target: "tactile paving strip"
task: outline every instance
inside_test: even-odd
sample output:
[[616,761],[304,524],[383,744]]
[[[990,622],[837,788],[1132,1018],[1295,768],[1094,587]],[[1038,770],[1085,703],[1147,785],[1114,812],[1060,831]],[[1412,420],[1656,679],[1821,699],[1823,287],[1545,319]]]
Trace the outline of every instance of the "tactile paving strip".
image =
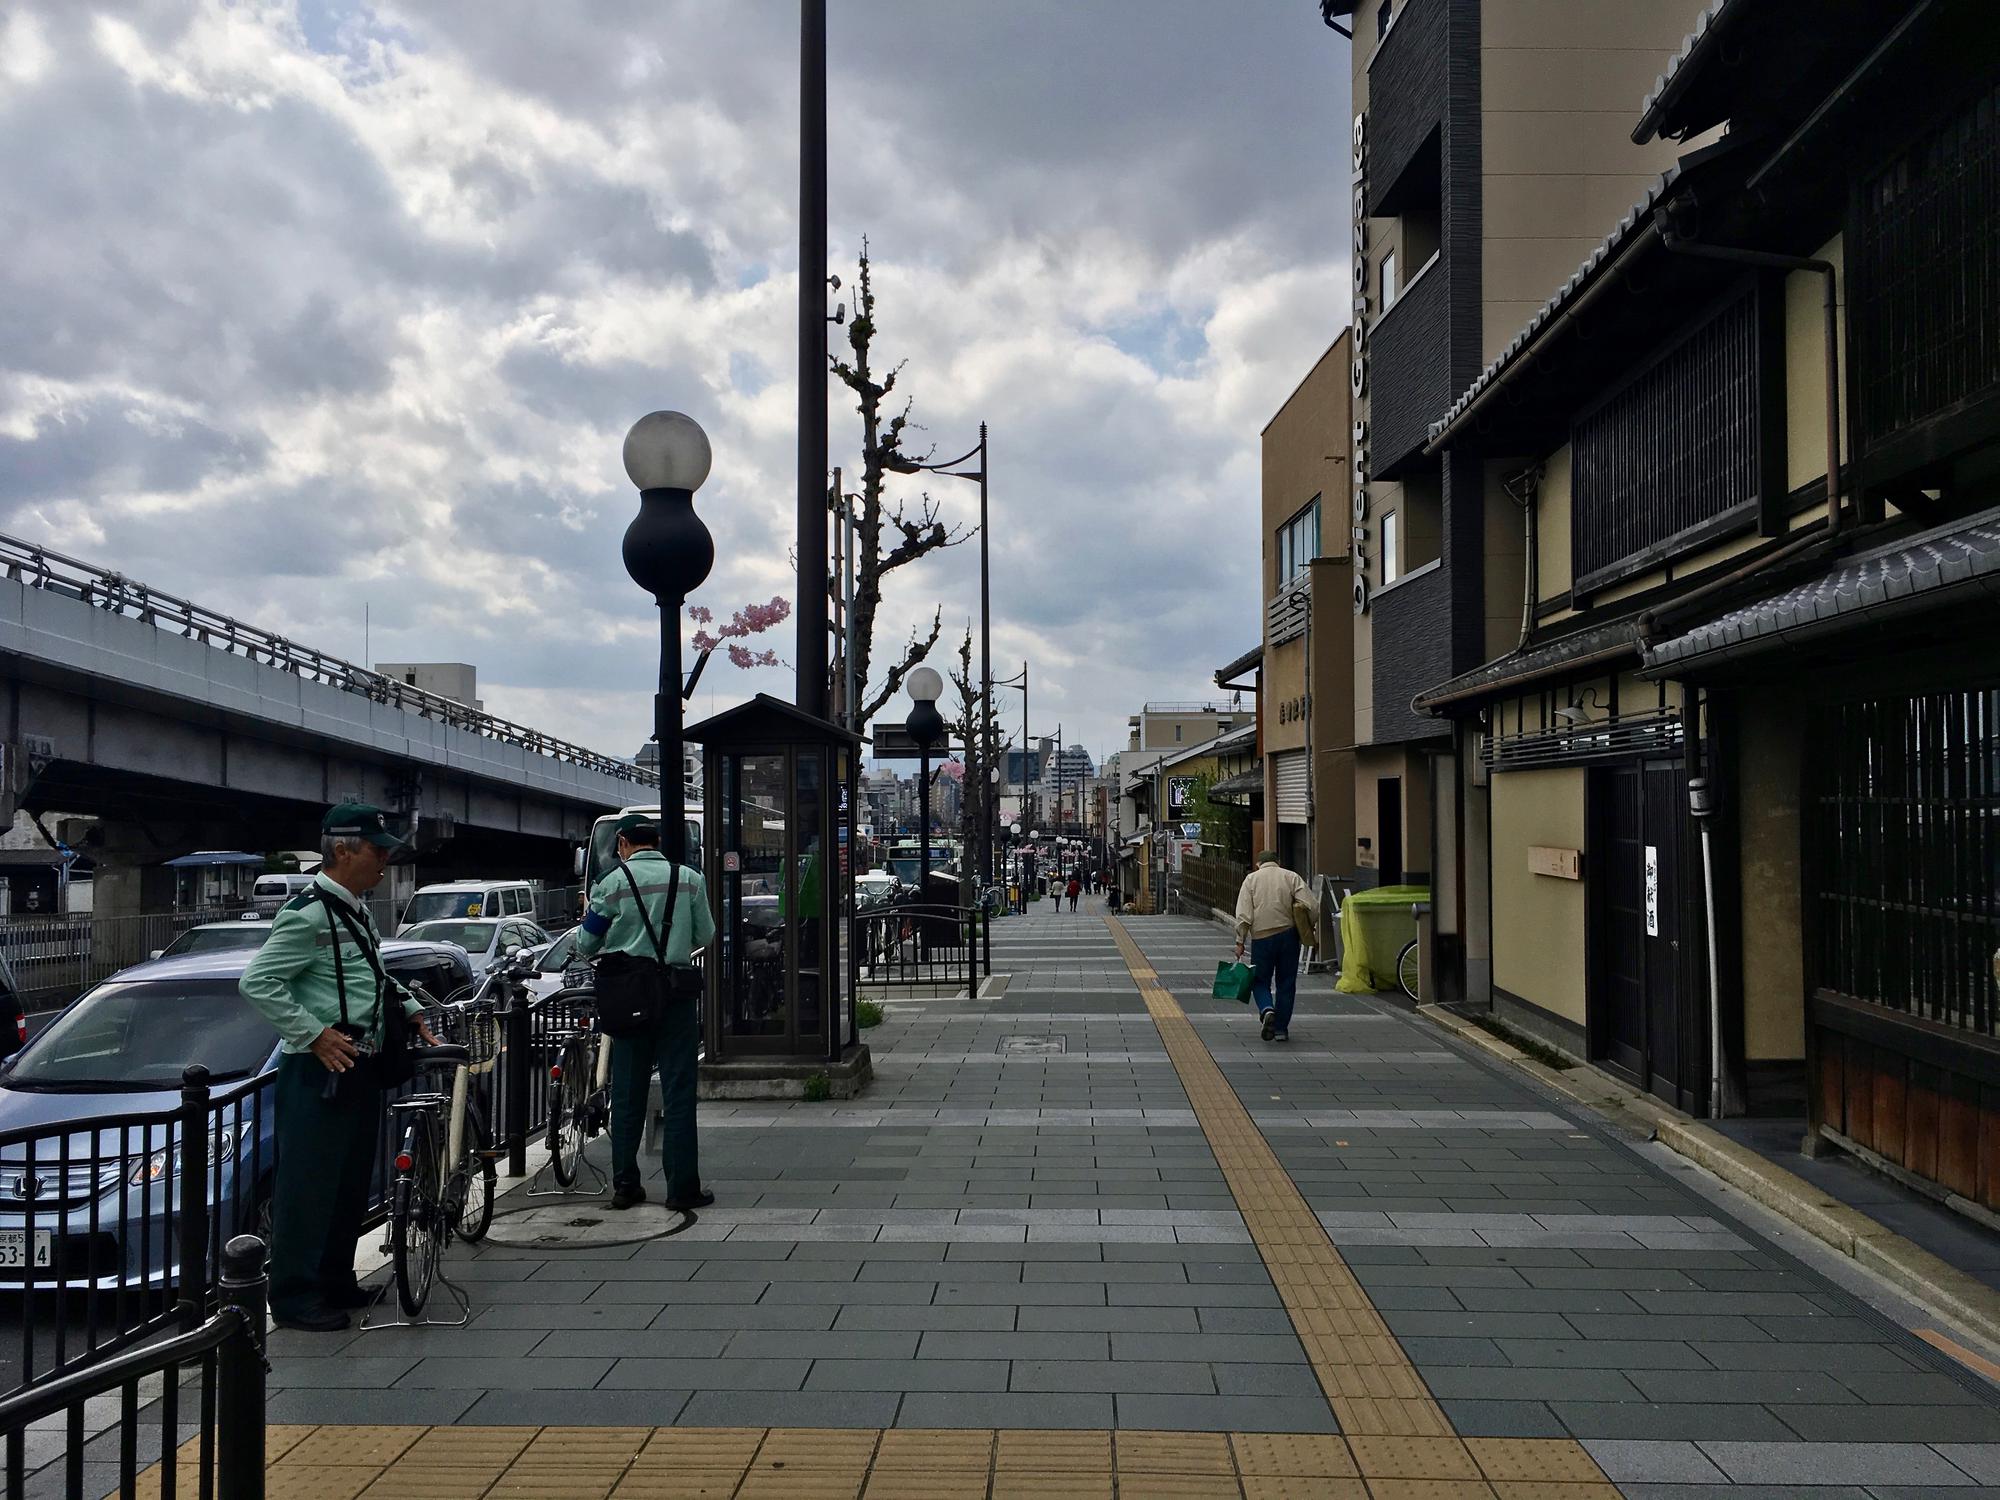
[[[1413,1437],[1347,1439],[1331,1435],[1118,1431],[836,1429],[359,1427],[269,1428],[267,1495],[293,1500],[750,1500],[1185,1500],[1422,1500],[1466,1496],[1497,1500],[1616,1500],[1585,1454],[1573,1443],[1540,1440],[1449,1442]],[[182,1494],[195,1495],[192,1440],[182,1451]],[[139,1496],[159,1496],[159,1470],[141,1477]]]

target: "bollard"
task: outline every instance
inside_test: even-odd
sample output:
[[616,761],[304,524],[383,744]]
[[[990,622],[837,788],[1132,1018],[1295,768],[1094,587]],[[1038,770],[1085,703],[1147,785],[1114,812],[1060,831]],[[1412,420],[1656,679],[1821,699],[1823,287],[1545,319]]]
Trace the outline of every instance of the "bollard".
[[222,1305],[238,1314],[241,1326],[218,1348],[216,1368],[216,1417],[217,1493],[220,1500],[265,1500],[265,1440],[267,1292],[266,1246],[256,1235],[232,1237],[223,1251],[219,1288]]
[[193,1331],[200,1324],[206,1309],[209,1287],[209,1071],[197,1063],[184,1069],[178,1120],[181,1158],[178,1178],[168,1177],[167,1193],[178,1192],[178,1266],[176,1276],[179,1322],[183,1331]]
[[523,1177],[527,1171],[528,1103],[530,1050],[530,1010],[519,995],[514,995],[503,1013],[505,1060],[503,1074],[504,1096],[501,1120],[496,1122],[508,1151],[508,1173],[510,1177]]

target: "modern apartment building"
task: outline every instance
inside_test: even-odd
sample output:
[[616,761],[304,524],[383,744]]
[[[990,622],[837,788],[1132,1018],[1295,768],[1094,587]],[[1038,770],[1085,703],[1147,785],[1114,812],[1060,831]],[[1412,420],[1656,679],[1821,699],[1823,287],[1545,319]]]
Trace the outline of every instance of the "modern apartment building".
[[[1278,851],[1286,867],[1308,877],[1319,873],[1350,880],[1356,871],[1353,560],[1348,517],[1351,335],[1344,332],[1318,359],[1261,432],[1262,637],[1258,693],[1262,728],[1261,838]],[[1239,661],[1218,673],[1218,682],[1246,665]]]
[[1518,517],[1486,505],[1487,476],[1479,458],[1431,447],[1428,430],[1679,149],[1629,140],[1631,102],[1665,66],[1701,8],[1694,0],[1325,0],[1321,15],[1338,30],[1351,29],[1353,296],[1348,384],[1352,402],[1347,490],[1339,524],[1347,530],[1353,641],[1353,867],[1369,882],[1430,884],[1453,973],[1486,977],[1485,935],[1461,931],[1458,871],[1436,851],[1457,848],[1455,751],[1449,725],[1415,706],[1416,695],[1512,646],[1520,632],[1524,550]]

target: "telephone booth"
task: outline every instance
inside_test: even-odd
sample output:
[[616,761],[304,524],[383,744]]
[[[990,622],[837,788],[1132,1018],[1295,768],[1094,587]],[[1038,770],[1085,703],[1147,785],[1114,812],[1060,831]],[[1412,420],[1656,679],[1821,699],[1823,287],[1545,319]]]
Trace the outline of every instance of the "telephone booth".
[[852,905],[852,837],[858,794],[858,736],[761,693],[752,701],[686,729],[686,739],[703,745],[705,798],[704,872],[717,932],[705,960],[703,1095],[716,1098],[797,1097],[814,1075],[826,1075],[827,1097],[849,1097],[865,1084],[872,1070],[854,1013],[854,969],[846,933]]

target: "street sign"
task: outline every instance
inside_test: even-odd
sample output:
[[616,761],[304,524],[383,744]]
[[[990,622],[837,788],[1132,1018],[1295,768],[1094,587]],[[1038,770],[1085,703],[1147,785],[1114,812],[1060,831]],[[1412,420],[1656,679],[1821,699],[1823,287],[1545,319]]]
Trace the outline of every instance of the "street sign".
[[[870,725],[872,743],[868,752],[870,758],[876,761],[893,760],[920,760],[924,754],[904,725],[877,721]],[[963,754],[963,745],[951,745],[948,735],[930,748],[928,753],[933,762]]]
[[1187,807],[1192,798],[1196,778],[1191,776],[1174,776],[1168,778],[1168,813],[1170,818],[1177,818]]

